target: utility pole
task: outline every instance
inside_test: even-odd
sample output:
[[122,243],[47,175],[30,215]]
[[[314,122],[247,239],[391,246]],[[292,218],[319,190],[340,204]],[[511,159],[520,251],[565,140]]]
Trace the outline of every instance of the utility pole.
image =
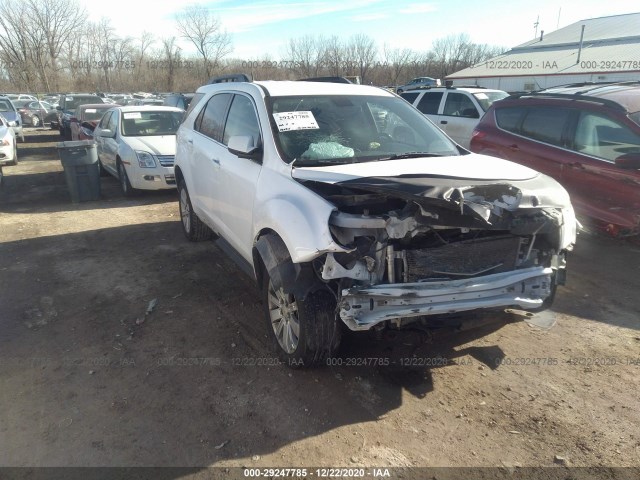
[[534,36],[534,38],[537,38],[537,34],[539,23],[539,14],[536,21],[534,24],[535,31]]

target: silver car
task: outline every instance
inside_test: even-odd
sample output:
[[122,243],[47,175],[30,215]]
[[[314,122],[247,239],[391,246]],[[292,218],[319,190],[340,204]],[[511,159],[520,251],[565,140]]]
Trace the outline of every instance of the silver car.
[[20,136],[24,143],[23,124],[22,126],[21,116],[12,102],[8,97],[0,97],[0,114],[6,119],[8,126],[12,128],[16,136]]

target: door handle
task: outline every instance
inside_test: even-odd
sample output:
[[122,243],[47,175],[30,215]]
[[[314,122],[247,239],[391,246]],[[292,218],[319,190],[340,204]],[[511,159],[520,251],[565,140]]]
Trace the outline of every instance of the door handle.
[[443,125],[449,124],[448,123],[448,121],[444,120],[443,120],[439,122]]
[[513,144],[508,147],[511,151],[519,151],[519,146],[517,144]]
[[577,162],[572,162],[574,163],[570,163],[569,166],[575,168],[583,170],[585,170],[585,168],[581,163]]
[[188,140],[187,138],[187,142],[190,144],[193,144],[193,139],[189,138]]

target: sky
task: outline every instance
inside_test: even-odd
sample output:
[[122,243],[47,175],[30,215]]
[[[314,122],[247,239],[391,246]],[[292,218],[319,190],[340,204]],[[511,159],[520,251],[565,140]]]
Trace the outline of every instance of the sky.
[[[615,1],[587,0],[568,2],[541,0],[430,1],[426,2],[371,0],[296,0],[287,2],[283,0],[215,0],[211,1],[193,1],[188,4],[204,5],[220,19],[223,29],[231,34],[233,50],[229,57],[244,60],[264,59],[287,60],[285,48],[289,39],[310,35],[337,36],[346,40],[352,35],[363,33],[374,39],[380,51],[386,45],[392,48],[408,48],[420,52],[428,51],[433,41],[451,34],[467,33],[473,42],[505,47],[512,47],[533,39],[541,30],[547,33],[580,20],[604,16],[639,12],[640,6],[637,0],[619,0]],[[179,36],[175,26],[175,16],[187,4],[163,0],[109,0],[108,7],[96,8],[96,0],[78,0],[87,10],[92,20],[98,21],[102,17],[108,17],[119,36],[139,37],[143,30],[153,33],[157,38]],[[196,51],[184,39],[180,44],[186,54]]]

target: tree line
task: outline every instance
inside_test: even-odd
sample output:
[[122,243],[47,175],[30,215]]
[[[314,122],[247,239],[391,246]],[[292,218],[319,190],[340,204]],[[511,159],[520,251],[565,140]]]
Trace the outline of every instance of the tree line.
[[[3,0],[0,4],[0,91],[42,92],[77,91],[193,91],[214,76],[232,73],[249,73],[255,80],[268,79],[280,80],[322,76],[338,76],[359,77],[362,83],[378,85],[399,85],[418,75],[440,78],[500,54],[503,48],[475,43],[465,34],[454,34],[434,41],[430,50],[424,52],[377,45],[374,39],[365,34],[355,34],[346,39],[335,36],[310,35],[289,40],[282,48],[281,58],[275,59],[270,55],[249,59],[234,58],[232,40],[219,19],[212,11],[202,6],[187,6],[175,16],[175,34],[159,38],[144,30],[138,37],[118,36],[107,18],[93,23],[76,0]],[[180,38],[193,45],[194,53],[185,53],[179,43]]]

